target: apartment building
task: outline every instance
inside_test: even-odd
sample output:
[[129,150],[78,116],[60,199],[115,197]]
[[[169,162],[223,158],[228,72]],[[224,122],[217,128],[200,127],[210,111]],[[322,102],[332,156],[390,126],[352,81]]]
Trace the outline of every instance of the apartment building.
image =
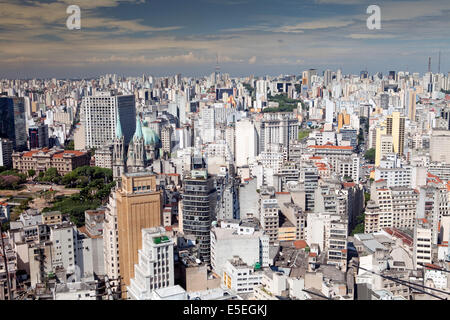
[[432,226],[427,219],[417,219],[416,224],[414,228],[414,244],[413,261],[415,269],[422,269],[424,264],[432,264]]

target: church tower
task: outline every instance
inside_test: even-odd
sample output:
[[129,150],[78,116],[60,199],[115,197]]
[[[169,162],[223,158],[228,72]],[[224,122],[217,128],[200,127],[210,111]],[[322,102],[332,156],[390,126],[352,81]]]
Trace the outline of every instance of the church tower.
[[113,157],[113,177],[115,181],[119,182],[123,173],[125,172],[125,162],[124,155],[125,157],[124,148],[124,137],[122,131],[119,114],[118,113],[117,118],[115,136],[113,144],[114,144]]
[[136,130],[132,140],[129,145],[127,159],[127,172],[136,172],[143,171],[145,167],[145,158],[144,141],[144,137],[143,133],[141,120],[138,115],[136,119]]

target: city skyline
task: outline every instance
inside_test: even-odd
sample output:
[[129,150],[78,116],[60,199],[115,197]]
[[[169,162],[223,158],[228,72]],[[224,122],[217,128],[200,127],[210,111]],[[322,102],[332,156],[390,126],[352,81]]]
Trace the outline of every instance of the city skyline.
[[[320,70],[341,68],[346,73],[355,73],[367,69],[371,74],[378,71],[399,70],[422,73],[427,71],[428,57],[432,57],[432,72],[438,72],[438,55],[441,51],[441,72],[447,73],[449,67],[447,57],[450,50],[446,35],[449,25],[450,2],[442,0],[421,1],[378,1],[381,12],[381,30],[368,30],[366,20],[370,15],[366,11],[371,2],[364,0],[351,0],[279,1],[231,0],[227,1],[201,0],[189,3],[177,0],[167,1],[130,0],[122,1],[50,1],[1,1],[2,9],[0,27],[3,31],[0,37],[3,47],[0,57],[1,78],[89,78],[100,74],[113,73],[128,75],[152,74],[156,76],[180,73],[189,76],[207,75],[214,71],[218,55],[222,72],[240,77],[250,74],[261,75],[299,74],[302,69],[315,68]],[[79,5],[81,9],[81,30],[67,30],[66,23],[68,16],[66,10],[69,5]]]

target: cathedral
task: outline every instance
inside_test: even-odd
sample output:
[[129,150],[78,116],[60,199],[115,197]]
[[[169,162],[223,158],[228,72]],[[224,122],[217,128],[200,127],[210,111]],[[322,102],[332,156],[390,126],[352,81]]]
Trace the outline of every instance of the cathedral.
[[113,172],[114,180],[120,181],[122,174],[147,171],[147,172],[152,171],[152,164],[159,156],[159,150],[161,143],[159,136],[152,128],[148,127],[147,123],[142,121],[138,115],[136,118],[136,130],[131,140],[128,144],[128,149],[123,135],[119,115],[116,125],[115,137],[113,142],[114,146],[113,153]]

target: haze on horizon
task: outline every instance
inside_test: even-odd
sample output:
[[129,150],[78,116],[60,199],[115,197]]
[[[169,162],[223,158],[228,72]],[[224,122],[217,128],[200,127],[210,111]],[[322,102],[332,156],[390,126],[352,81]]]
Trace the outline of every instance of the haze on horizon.
[[[341,68],[344,73],[357,73],[365,69],[372,73],[379,71],[398,70],[423,73],[427,71],[428,56],[433,58],[433,72],[437,72],[437,56],[441,50],[441,73],[449,72],[450,45],[448,33],[450,26],[450,0],[386,0],[374,2],[367,0],[279,0],[197,0],[193,1],[173,0],[41,0],[0,0],[0,44],[0,78],[85,78],[107,73],[114,73],[132,76],[147,74],[158,76],[180,73],[187,76],[209,75],[214,69],[218,55],[222,72],[235,76],[260,75],[299,74],[303,69],[314,68],[320,70]],[[366,25],[367,7],[375,3],[381,7],[381,30],[369,30]],[[66,26],[67,15],[66,10],[69,5],[78,5],[81,9],[81,30],[68,30]]]

